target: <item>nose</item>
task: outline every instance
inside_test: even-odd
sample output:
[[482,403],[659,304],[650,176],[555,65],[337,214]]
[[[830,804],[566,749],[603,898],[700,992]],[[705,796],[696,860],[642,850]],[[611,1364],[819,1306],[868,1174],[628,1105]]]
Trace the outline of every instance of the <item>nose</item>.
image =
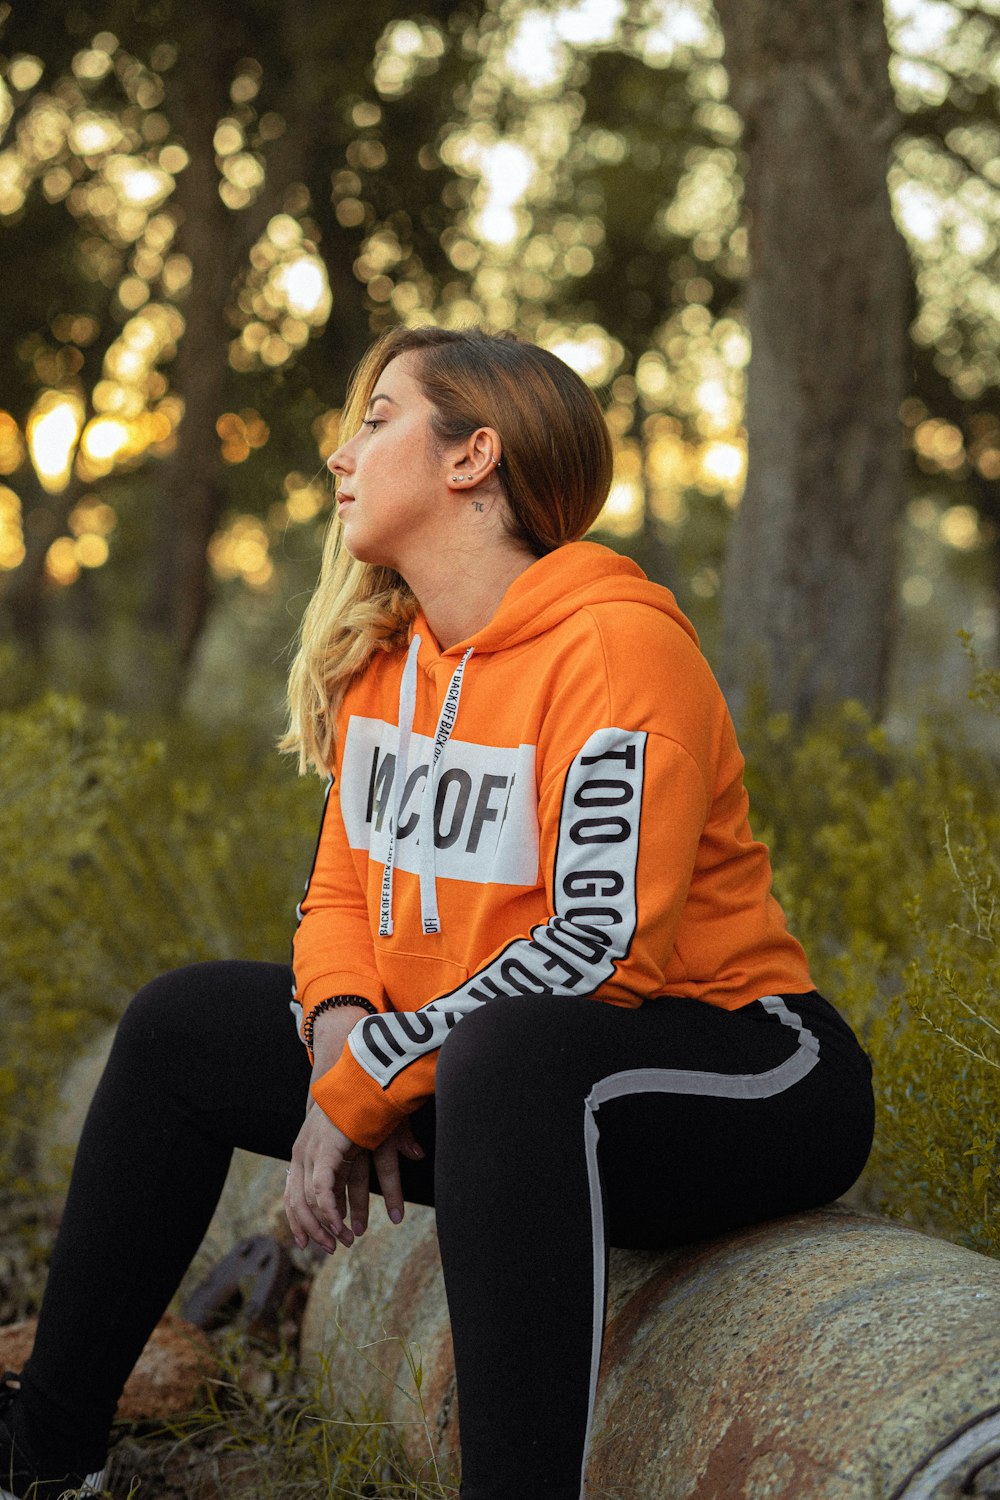
[[330,472],[340,477],[350,472],[350,463],[348,451],[349,444],[341,444],[329,457],[325,463]]

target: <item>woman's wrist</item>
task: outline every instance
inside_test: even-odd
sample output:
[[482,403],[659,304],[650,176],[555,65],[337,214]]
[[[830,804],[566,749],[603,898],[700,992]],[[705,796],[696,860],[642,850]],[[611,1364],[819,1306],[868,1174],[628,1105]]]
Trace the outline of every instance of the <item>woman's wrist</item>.
[[357,1020],[360,1014],[374,1015],[378,1013],[375,1006],[363,997],[355,995],[338,995],[326,998],[311,1009],[305,1020],[302,1032],[304,1042],[311,1052],[315,1049],[313,1043],[315,1028],[323,1016],[338,1010],[349,1011],[352,1017],[351,1025]]
[[312,1025],[309,1038],[314,1064],[314,1077],[326,1071],[335,1064],[342,1052],[348,1036],[353,1027],[369,1013],[363,1004],[318,1008],[311,1015]]

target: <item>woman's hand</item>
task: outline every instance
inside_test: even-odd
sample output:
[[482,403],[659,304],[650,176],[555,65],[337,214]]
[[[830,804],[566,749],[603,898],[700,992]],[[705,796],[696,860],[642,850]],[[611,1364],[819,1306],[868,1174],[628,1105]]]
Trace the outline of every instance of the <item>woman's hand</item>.
[[[332,1254],[339,1240],[346,1248],[368,1227],[370,1154],[352,1141],[309,1099],[306,1118],[293,1149],[285,1194],[286,1215],[299,1248],[305,1248],[310,1239]],[[400,1152],[415,1161],[425,1154],[413,1136],[408,1119],[403,1121],[372,1153],[378,1182],[390,1220],[398,1224],[404,1215],[398,1156]],[[313,1039],[313,1081],[331,1068],[338,1059],[353,1025],[367,1013],[356,1007],[336,1007],[316,1017]],[[351,1226],[346,1222],[349,1203]]]
[[[404,1200],[401,1182],[399,1159],[400,1153],[415,1161],[423,1158],[425,1153],[413,1135],[409,1120],[405,1119],[399,1123],[393,1131],[371,1154],[379,1187],[388,1217],[395,1225],[402,1221],[404,1210]],[[356,1181],[349,1181],[351,1212],[351,1228],[355,1236],[363,1234],[368,1226],[369,1190],[370,1175],[366,1155],[364,1176]]]
[[[285,1192],[285,1211],[298,1247],[304,1250],[310,1239],[332,1254],[338,1242],[347,1247],[367,1229],[369,1208],[369,1153],[355,1145],[317,1106],[311,1105],[294,1147]],[[379,1185],[389,1219],[394,1223],[402,1222],[404,1207],[399,1165],[399,1153],[418,1161],[425,1153],[414,1138],[408,1119],[403,1121],[372,1153]],[[346,1223],[349,1201],[351,1224]]]
[[358,1147],[315,1105],[311,1104],[294,1146],[285,1191],[285,1211],[297,1245],[303,1250],[311,1240],[332,1254],[338,1241],[348,1248],[355,1236],[345,1222],[347,1196],[350,1192],[352,1213],[363,1181],[364,1217],[367,1221],[368,1173],[368,1153]]

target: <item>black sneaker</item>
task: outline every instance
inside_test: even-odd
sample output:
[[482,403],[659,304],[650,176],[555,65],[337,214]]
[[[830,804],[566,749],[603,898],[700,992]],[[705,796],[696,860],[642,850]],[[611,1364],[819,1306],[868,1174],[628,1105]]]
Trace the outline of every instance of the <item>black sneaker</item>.
[[0,1379],[0,1500],[73,1500],[99,1496],[104,1492],[104,1470],[85,1475],[78,1472],[65,1472],[60,1477],[43,1478],[24,1440],[22,1431],[23,1423],[17,1401],[20,1385],[20,1377],[6,1372]]

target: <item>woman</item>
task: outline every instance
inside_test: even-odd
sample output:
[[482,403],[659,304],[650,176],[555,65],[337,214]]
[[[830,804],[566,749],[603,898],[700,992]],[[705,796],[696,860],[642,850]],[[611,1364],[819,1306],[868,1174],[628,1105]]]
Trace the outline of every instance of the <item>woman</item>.
[[[294,1000],[304,1050],[287,1019],[288,971],[277,964],[215,963],[180,970],[147,986],[127,1012],[83,1135],[33,1356],[8,1398],[6,1463],[12,1492],[100,1467],[120,1386],[204,1234],[234,1145],[290,1159],[285,1208],[298,1245],[348,1246],[366,1227],[370,1176],[397,1223],[405,1201],[434,1202],[455,1342],[465,1500],[575,1500],[580,1495],[601,1345],[606,1247],[671,1245],[834,1199],[859,1175],[872,1138],[870,1066],[848,1027],[813,987],[804,956],[771,893],[767,851],[750,836],[740,754],[722,696],[673,597],[627,560],[580,538],[600,512],[612,476],[610,438],[594,396],[562,362],[539,348],[485,333],[398,329],[378,341],[356,373],[340,446],[328,463],[338,480],[337,516],[291,678],[289,749],[332,778],[294,946]],[[111,1291],[90,1307],[95,1266]]]

